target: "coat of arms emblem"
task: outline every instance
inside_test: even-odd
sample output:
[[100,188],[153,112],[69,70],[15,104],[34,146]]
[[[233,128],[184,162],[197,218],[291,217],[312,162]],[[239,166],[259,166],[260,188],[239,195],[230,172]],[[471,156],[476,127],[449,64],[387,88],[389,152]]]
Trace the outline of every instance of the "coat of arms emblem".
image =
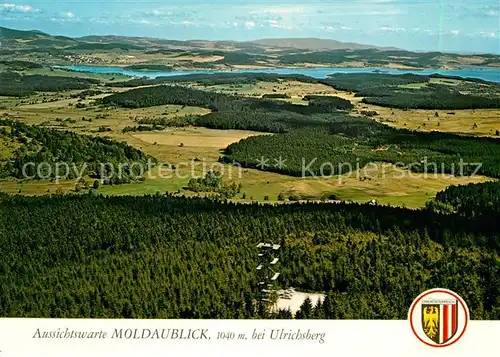
[[469,312],[467,306],[461,297],[452,291],[444,289],[433,289],[420,294],[414,301],[410,309],[409,318],[412,330],[418,339],[422,342],[433,347],[446,347],[458,341],[463,335],[466,329],[469,318]]

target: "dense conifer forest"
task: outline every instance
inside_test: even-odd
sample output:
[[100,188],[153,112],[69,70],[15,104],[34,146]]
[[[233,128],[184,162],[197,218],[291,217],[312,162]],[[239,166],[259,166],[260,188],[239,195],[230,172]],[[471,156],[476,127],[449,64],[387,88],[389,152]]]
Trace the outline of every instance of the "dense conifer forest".
[[351,110],[355,107],[350,101],[339,97],[333,96],[307,95],[303,99],[308,101],[309,106],[313,106],[324,107],[333,109],[346,110]]
[[447,89],[423,90],[415,90],[395,91],[389,88],[382,91],[374,89],[373,92],[379,92],[363,99],[364,103],[394,108],[409,109],[439,109],[448,110],[471,109],[491,109],[500,108],[500,97],[495,96],[489,97],[474,95],[466,95],[459,92]]
[[279,286],[329,292],[326,301],[316,309],[306,304],[298,314],[298,318],[405,319],[412,300],[425,289],[437,286],[454,290],[466,300],[473,319],[500,319],[500,245],[497,233],[500,227],[498,219],[484,216],[465,219],[459,214],[445,215],[428,210],[418,211],[378,206],[350,204],[239,205],[211,200],[165,196],[121,197],[107,198],[93,195],[38,197],[4,196],[0,200],[0,316],[11,317],[195,318],[222,318],[291,317],[285,312],[271,316],[258,311],[252,303],[256,290],[257,243],[261,241],[282,243]]
[[463,186],[451,186],[436,195],[436,202],[451,206],[451,210],[456,212],[466,217],[487,216],[500,217],[500,182],[486,182],[488,183],[476,184],[471,184]]
[[7,70],[14,71],[22,71],[26,70],[39,68],[43,68],[43,65],[36,63],[28,61],[16,60],[0,60],[0,65],[1,65],[5,66]]
[[321,82],[332,86],[340,90],[358,92],[368,88],[372,88],[389,87],[412,84],[420,83],[424,84],[430,82],[430,77],[428,76],[412,74],[405,74],[397,75],[378,73],[356,73],[346,74],[338,73],[327,76],[329,77]]
[[89,89],[91,85],[100,83],[100,81],[94,79],[57,76],[33,75],[22,75],[15,72],[0,72],[0,96],[9,96],[20,97],[32,94],[38,91],[43,92],[56,92],[77,89]]
[[[431,78],[458,79],[449,77],[436,75],[425,76],[412,74],[393,75],[389,74],[334,74],[321,82],[342,90],[356,92],[356,96],[362,96],[364,103],[403,109],[466,109],[499,108],[500,104],[499,90],[500,86],[496,83],[479,80],[466,80],[470,83],[453,86],[449,86],[430,83]],[[424,86],[417,88],[407,87],[411,84],[421,84]]]
[[[329,105],[316,105],[312,104],[307,106],[294,104],[288,102],[268,99],[250,98],[182,87],[177,85],[160,85],[156,86],[135,89],[111,95],[104,98],[100,101],[103,105],[131,108],[138,108],[156,106],[170,104],[202,107],[210,109],[214,111],[238,111],[248,113],[256,110],[272,112],[286,111],[303,114],[325,113],[336,111],[336,105],[332,105],[333,101],[339,103],[339,99],[332,98]],[[342,102],[344,104],[338,106],[347,106]]]
[[148,85],[154,85],[168,83],[195,83],[208,86],[217,85],[232,85],[255,84],[260,81],[277,82],[284,79],[287,80],[295,80],[307,83],[319,83],[319,80],[303,75],[289,75],[262,73],[219,73],[215,74],[196,74],[169,76],[162,76],[151,79],[146,77],[133,79],[126,81],[119,81],[105,84],[108,86],[113,87],[136,87]]
[[392,129],[365,118],[358,118],[347,116],[328,116],[329,121],[319,120],[316,128],[293,130],[280,135],[251,137],[230,145],[225,151],[220,160],[227,162],[238,162],[245,166],[263,169],[260,159],[266,157],[271,160],[280,157],[287,160],[287,168],[269,166],[264,169],[296,176],[326,176],[345,173],[351,168],[362,167],[370,162],[387,162],[418,172],[425,172],[429,174],[452,174],[458,176],[468,176],[474,174],[481,174],[492,177],[500,177],[500,142],[496,139],[468,137],[451,134],[435,132],[429,133]]
[[[98,177],[109,176],[110,172],[101,172],[102,169],[111,170],[111,164],[116,168],[122,163],[123,173],[122,178],[113,177],[113,183],[120,183],[129,182],[131,177],[138,175],[133,166],[127,166],[134,162],[146,164],[149,158],[154,163],[153,158],[126,144],[102,137],[95,137],[80,135],[70,132],[64,132],[37,126],[33,126],[10,120],[0,120],[0,142],[5,141],[18,144],[18,148],[11,153],[10,157],[5,158],[4,162],[0,161],[0,178],[10,177],[39,179],[44,178],[55,178],[58,172],[69,178],[76,178],[82,175],[90,175]],[[62,163],[69,165],[71,169],[67,173],[65,168],[55,169]]]

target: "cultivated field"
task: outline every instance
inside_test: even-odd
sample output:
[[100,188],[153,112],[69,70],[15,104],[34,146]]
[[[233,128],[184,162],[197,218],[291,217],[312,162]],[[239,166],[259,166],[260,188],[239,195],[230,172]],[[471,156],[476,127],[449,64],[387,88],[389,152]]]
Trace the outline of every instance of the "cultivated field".
[[190,86],[195,88],[219,92],[229,94],[235,94],[254,97],[260,97],[266,94],[285,94],[289,96],[291,101],[293,101],[299,104],[307,104],[307,102],[302,100],[303,97],[307,95],[341,95],[343,91],[338,91],[331,87],[323,84],[315,83],[307,83],[291,80],[282,80],[278,82],[273,82],[261,81],[255,84],[238,84],[216,85],[208,86],[196,84],[191,84]]
[[249,131],[237,130],[221,130],[193,127],[186,128],[174,128],[159,132],[145,132],[132,134],[133,137],[147,143],[168,146],[192,148],[211,148],[222,149],[233,143],[252,136],[261,135],[263,133]]
[[379,113],[375,120],[388,125],[398,128],[405,128],[413,130],[430,131],[440,131],[482,136],[500,136],[495,132],[500,131],[500,110],[494,109],[466,110],[406,110],[395,109],[363,104],[364,110],[373,110]]

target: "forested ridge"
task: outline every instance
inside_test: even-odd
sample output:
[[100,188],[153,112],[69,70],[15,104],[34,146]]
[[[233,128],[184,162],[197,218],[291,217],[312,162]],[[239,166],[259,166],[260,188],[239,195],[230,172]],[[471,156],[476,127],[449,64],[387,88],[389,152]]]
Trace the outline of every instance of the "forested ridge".
[[22,71],[26,70],[39,68],[43,68],[43,65],[36,63],[28,61],[16,60],[0,60],[0,65],[4,65],[8,70],[13,71]]
[[[311,126],[295,129],[289,126],[285,133],[272,136],[260,136],[244,139],[227,147],[221,160],[227,162],[238,162],[245,166],[263,169],[259,164],[262,157],[273,159],[281,157],[287,160],[286,167],[266,167],[265,169],[296,176],[326,176],[345,173],[351,168],[362,167],[370,162],[385,162],[399,165],[416,172],[425,172],[429,174],[450,174],[458,176],[468,176],[474,174],[481,174],[492,177],[500,177],[500,141],[489,138],[469,137],[446,133],[434,132],[427,133],[391,128],[367,118],[344,115],[310,115]],[[343,167],[344,171],[338,168]]]
[[500,108],[500,97],[496,96],[487,97],[476,95],[463,94],[458,91],[446,89],[422,90],[402,90],[386,89],[385,94],[380,88],[372,90],[379,93],[372,96],[367,97],[362,100],[365,103],[394,108],[409,109],[438,109],[449,110],[472,109],[491,109]]
[[113,105],[128,108],[134,108],[147,107],[170,104],[204,107],[214,109],[228,104],[225,103],[231,102],[235,99],[231,96],[217,93],[191,89],[178,86],[172,86],[162,85],[156,86],[129,90],[129,91],[113,94],[102,99],[102,103],[106,105]]
[[430,82],[430,77],[428,76],[412,74],[405,74],[397,75],[378,73],[353,73],[347,74],[341,73],[337,73],[327,76],[329,77],[321,82],[334,87],[340,90],[358,92],[370,88],[390,87],[403,85],[420,83],[424,84]]
[[[230,50],[226,41],[215,41],[210,44],[193,41],[174,41],[159,39],[149,39],[141,44],[137,39],[102,36],[90,36],[83,38],[72,38],[61,36],[53,36],[36,31],[23,31],[1,28],[3,51],[5,55],[18,56],[28,51],[43,53],[58,52],[62,55],[55,57],[60,60],[66,59],[63,63],[70,64],[68,56],[77,56],[83,53],[113,52],[123,56],[130,55],[137,57],[154,54],[169,58],[181,57],[207,57],[206,62],[198,62],[185,58],[174,63],[174,65],[187,65],[191,67],[202,66],[208,68],[217,66],[218,70],[224,65],[228,67],[241,64],[274,67],[300,66],[304,64],[338,64],[346,66],[356,61],[368,67],[397,64],[417,68],[438,68],[448,66],[457,66],[463,59],[473,67],[498,65],[500,56],[489,54],[472,54],[468,55],[452,53],[434,52],[422,53],[386,48],[358,48],[347,43],[345,48],[327,50],[331,45],[327,43],[319,47],[315,39],[306,46],[302,39],[301,43],[257,42],[230,43]],[[159,59],[150,61],[155,65]],[[216,58],[207,59],[215,55]],[[337,43],[332,47],[337,48]]]
[[178,105],[195,106],[207,108],[216,111],[241,111],[247,113],[256,110],[272,112],[287,111],[295,113],[304,114],[325,113],[334,111],[339,107],[346,107],[346,103],[339,104],[340,100],[331,99],[327,105],[316,105],[312,104],[307,106],[293,104],[288,102],[268,99],[247,98],[242,96],[230,95],[208,91],[188,88],[176,85],[160,85],[156,86],[134,89],[108,96],[100,100],[103,104],[111,106],[118,106],[128,108],[136,108],[147,107],[171,104]]
[[436,202],[451,206],[451,210],[455,211],[465,217],[487,216],[496,217],[500,217],[500,182],[497,181],[478,184],[473,184],[458,186],[451,186],[436,195]]
[[[114,183],[120,183],[130,181],[130,177],[136,176],[140,173],[130,164],[134,162],[145,164],[149,158],[154,163],[153,158],[126,144],[102,137],[94,137],[82,135],[67,131],[66,132],[34,126],[11,120],[0,120],[0,142],[5,141],[19,144],[19,146],[5,162],[0,162],[0,177],[7,177],[26,178],[25,174],[33,179],[46,178],[55,178],[57,173],[56,167],[60,163],[67,163],[70,167],[75,164],[79,170],[70,170],[67,174],[67,178],[77,178],[79,174],[88,175],[93,175],[101,177],[107,176],[112,172],[101,172],[101,169],[111,170],[110,165],[114,165],[115,170],[120,163],[123,168],[122,178],[114,177]],[[61,174],[67,173],[63,170]]]
[[273,113],[256,111],[243,114],[237,111],[226,111],[222,112],[215,112],[201,116],[196,116],[186,120],[193,125],[215,129],[221,129],[226,130],[230,129],[243,130],[250,130],[274,133],[284,133],[292,126],[301,126],[314,125],[314,121],[309,117],[289,112]]
[[336,64],[355,61],[366,61],[367,66],[375,66],[386,65],[400,57],[396,62],[412,67],[433,67],[435,68],[440,66],[440,57],[447,56],[455,56],[457,55],[438,52],[429,52],[421,53],[398,50],[388,50],[382,51],[375,49],[365,49],[361,50],[336,50],[312,52],[301,53],[285,54],[280,57],[280,61],[285,64],[307,63]]
[[350,101],[336,96],[330,96],[310,95],[306,95],[303,99],[308,101],[308,105],[311,106],[325,107],[327,108],[343,110],[351,110],[355,107]]
[[500,246],[497,234],[500,222],[494,218],[481,217],[465,220],[459,215],[441,215],[428,210],[416,211],[389,207],[349,204],[240,205],[205,199],[190,199],[169,196],[115,197],[70,196],[28,197],[2,195],[0,203],[0,316],[11,317],[182,318],[240,318],[273,317],[260,314],[251,303],[255,296],[257,255],[256,244],[260,241],[282,243],[279,284],[283,287],[293,286],[300,289],[329,292],[327,304],[310,317],[360,319],[405,319],[412,300],[425,289],[439,287],[452,289],[461,295],[468,304],[473,319],[500,319],[500,267],[498,257]]
[[101,82],[95,79],[75,77],[54,76],[38,75],[22,75],[15,72],[0,72],[0,96],[13,96],[20,97],[30,95],[38,91],[43,92],[55,92],[80,89],[89,89],[92,84],[98,84]]
[[[333,74],[321,82],[342,90],[356,92],[356,96],[362,96],[364,103],[403,109],[443,109],[448,110],[494,108],[500,108],[500,84],[479,80],[467,79],[466,84],[453,86],[430,83],[431,78],[458,79],[458,77],[449,77],[437,75],[426,76],[411,74],[394,75],[388,74]],[[422,87],[416,88],[408,87],[409,84],[422,84]]]
[[251,84],[255,84],[261,81],[274,82],[278,82],[281,80],[295,80],[307,83],[318,83],[318,80],[308,76],[302,75],[291,75],[260,73],[218,73],[216,74],[196,74],[169,76],[162,76],[151,79],[146,77],[133,79],[126,81],[119,81],[111,83],[107,83],[106,85],[112,87],[136,87],[148,85],[153,85],[169,83],[195,83],[209,86],[212,85],[226,85],[230,84],[234,85]]

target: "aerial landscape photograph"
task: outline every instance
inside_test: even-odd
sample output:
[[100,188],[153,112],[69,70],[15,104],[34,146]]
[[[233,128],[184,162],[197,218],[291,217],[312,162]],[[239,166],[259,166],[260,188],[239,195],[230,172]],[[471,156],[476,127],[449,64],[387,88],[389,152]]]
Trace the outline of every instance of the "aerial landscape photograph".
[[96,1],[7,0],[0,4],[0,318],[184,319],[288,319],[405,320],[413,300],[427,289],[440,288],[453,290],[467,302],[471,320],[500,320],[500,3],[496,1],[439,0],[266,1]]

